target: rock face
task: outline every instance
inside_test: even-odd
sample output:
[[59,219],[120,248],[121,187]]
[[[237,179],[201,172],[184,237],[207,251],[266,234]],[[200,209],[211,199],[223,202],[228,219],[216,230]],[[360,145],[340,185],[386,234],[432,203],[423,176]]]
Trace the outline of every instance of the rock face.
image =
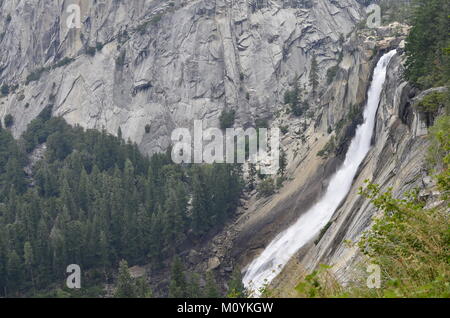
[[[88,1],[78,0],[0,1],[0,85],[9,85],[10,93],[0,97],[0,119],[11,113],[14,117],[13,134],[18,138],[34,118],[49,104],[53,105],[53,116],[62,116],[70,123],[89,128],[104,129],[115,135],[120,127],[124,137],[138,143],[142,152],[151,154],[169,147],[171,133],[175,127],[192,127],[195,119],[202,119],[207,127],[219,126],[219,114],[225,109],[236,110],[236,126],[252,126],[256,119],[269,119],[273,126],[287,126],[282,142],[289,161],[286,185],[274,196],[259,200],[252,192],[234,221],[199,251],[188,251],[187,263],[195,270],[218,270],[226,277],[236,265],[245,266],[277,234],[293,222],[312,205],[326,187],[329,178],[342,160],[359,120],[378,50],[402,45],[394,33],[407,31],[403,26],[385,27],[362,34],[353,30],[364,15],[360,0],[178,0]],[[422,116],[414,112],[411,89],[401,79],[402,59],[398,56],[391,62],[379,112],[373,149],[364,162],[349,196],[336,213],[330,226],[318,242],[305,247],[289,267],[295,272],[312,269],[321,263],[333,264],[339,279],[344,282],[350,279],[352,266],[358,258],[356,250],[343,243],[347,240],[355,241],[368,226],[376,212],[369,202],[356,194],[366,178],[386,188],[392,186],[396,196],[422,183],[425,173],[422,169],[427,129]],[[304,100],[309,106],[309,112],[300,118],[293,117],[283,103],[283,96],[298,78]],[[67,28],[68,10],[73,3],[81,7],[81,28]],[[315,95],[311,93],[309,79],[313,57],[318,61],[319,86]],[[332,138],[337,145],[329,159],[321,159],[316,155]],[[293,281],[291,273],[285,271],[274,284],[286,286]]]
[[[0,39],[0,82],[14,88],[12,93],[0,99],[0,117],[10,114],[16,119],[12,131],[17,138],[25,130],[28,123],[48,104],[54,104],[53,115],[63,117],[70,123],[89,128],[104,129],[114,134],[121,128],[124,137],[138,143],[143,152],[148,153],[165,150],[169,145],[171,132],[176,127],[192,127],[194,119],[203,119],[206,126],[218,126],[218,118],[223,108],[236,109],[238,126],[253,125],[256,118],[270,118],[281,106],[282,96],[297,75],[303,85],[307,85],[312,58],[316,56],[319,66],[319,75],[323,86],[328,68],[335,65],[341,50],[342,40],[353,28],[362,15],[361,6],[354,0],[229,1],[225,0],[158,1],[154,0],[120,1],[62,1],[44,0],[35,2],[23,1],[0,1],[0,25],[4,31]],[[73,3],[81,6],[81,29],[67,27],[67,20],[73,13],[67,11]],[[145,128],[148,124],[151,130],[147,133]]]

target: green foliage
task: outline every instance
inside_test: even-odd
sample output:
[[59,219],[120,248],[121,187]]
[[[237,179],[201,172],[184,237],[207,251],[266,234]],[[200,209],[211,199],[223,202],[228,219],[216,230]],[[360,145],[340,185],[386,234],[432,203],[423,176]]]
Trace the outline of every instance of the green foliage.
[[104,45],[104,44],[100,42],[96,42],[96,47],[95,47],[97,51],[101,51],[103,49]]
[[169,287],[169,298],[220,298],[223,296],[215,279],[213,271],[209,271],[203,276],[203,280],[205,283],[203,287],[200,286],[200,281],[202,277],[196,273],[187,274],[179,257],[175,257],[172,264],[172,268]]
[[334,280],[329,271],[331,267],[324,265],[320,265],[318,269],[314,271],[310,274],[305,276],[298,284],[295,288],[296,293],[297,291],[297,296],[301,297],[310,298],[326,298],[332,296],[335,291],[338,290],[338,284]]
[[288,164],[286,152],[283,150],[281,150],[280,154],[279,165],[279,169],[278,173],[281,175],[284,175],[286,171],[287,165]]
[[325,234],[331,226],[333,222],[332,223],[331,221],[327,223],[321,230],[319,236],[315,241],[315,245],[317,245],[321,240]]
[[440,92],[432,92],[426,96],[419,102],[418,102],[416,106],[419,111],[426,113],[431,113],[435,114],[446,102],[447,98],[446,93]]
[[117,281],[115,295],[113,295],[117,298],[152,298],[153,295],[149,285],[144,277],[136,278],[131,277],[128,267],[128,263],[123,260],[119,264],[119,268]]
[[162,19],[164,14],[162,13],[158,14],[157,14],[154,16],[149,20],[144,22],[136,27],[135,30],[136,31],[143,35],[145,34],[149,25],[153,25],[154,26],[158,24]]
[[365,234],[359,244],[361,249],[371,260],[374,264],[378,264],[383,271],[384,284],[377,294],[383,297],[450,297],[448,282],[450,278],[450,265],[449,258],[450,252],[449,217],[445,209],[436,208],[432,209],[424,209],[424,202],[418,199],[416,192],[407,193],[405,199],[394,199],[390,189],[383,194],[377,185],[369,184],[366,189],[361,190],[362,195],[369,197],[376,207],[385,213],[381,218],[376,219],[372,229]]
[[336,76],[338,69],[339,71],[339,66],[337,65],[328,69],[327,74],[327,83],[328,85],[331,84],[333,80]]
[[7,114],[4,119],[4,124],[6,128],[10,128],[14,123],[14,119],[12,115],[11,114]]
[[74,61],[76,60],[73,58],[68,57],[64,57],[63,59],[59,61],[55,64],[54,64],[53,68],[57,68],[65,66],[73,62]]
[[318,65],[317,59],[316,56],[314,56],[311,63],[311,66],[309,79],[310,85],[312,89],[313,94],[315,95],[319,84]]
[[187,292],[188,291],[187,284],[183,266],[179,258],[177,256],[173,262],[172,268],[171,279],[169,289],[169,297],[174,298],[185,298],[189,296]]
[[151,131],[151,126],[152,125],[148,124],[145,126],[145,130],[146,134],[149,134]]
[[231,277],[228,283],[229,287],[229,292],[228,290],[227,298],[246,298],[247,296],[247,292],[243,284],[242,279],[241,271],[239,269],[235,269],[233,272]]
[[116,57],[115,63],[117,67],[121,67],[125,65],[126,57],[126,50],[124,50],[126,49],[122,50],[117,58]]
[[43,67],[32,71],[27,77],[26,79],[26,83],[27,85],[32,82],[37,81],[40,79],[43,73],[49,70],[48,68]]
[[258,197],[268,197],[274,194],[275,192],[275,186],[274,181],[272,178],[268,178],[264,180],[257,186]]
[[307,112],[307,105],[301,101],[302,94],[301,93],[298,82],[296,80],[293,90],[288,90],[285,92],[284,99],[284,103],[290,105],[291,110],[294,115],[295,116],[299,117],[303,115],[306,110]]
[[382,14],[383,26],[393,22],[409,23],[409,19],[411,15],[411,6],[409,0],[381,0],[379,4],[380,4]]
[[450,115],[444,115],[437,119],[435,125],[430,130],[430,134],[431,144],[428,157],[430,164],[435,168],[434,170],[438,172],[437,177],[438,185],[443,194],[443,199],[447,201],[450,197]]
[[289,127],[288,125],[284,125],[280,127],[280,130],[283,135],[286,135],[289,131]]
[[435,86],[446,85],[450,78],[450,58],[445,49],[450,46],[449,28],[450,20],[449,16],[450,8],[450,3],[446,0],[414,0],[414,8],[411,21],[413,26],[407,39],[406,48],[407,59],[405,76],[408,80],[423,89]]
[[[184,168],[171,162],[169,154],[157,154],[149,158],[142,156],[135,144],[127,143],[103,131],[89,130],[69,126],[63,119],[51,117],[52,108],[49,104],[29,126],[21,140],[15,141],[7,130],[0,128],[0,296],[33,295],[30,282],[36,287],[36,295],[41,293],[43,289],[63,281],[66,265],[74,263],[80,265],[87,276],[83,278],[84,285],[96,286],[112,275],[119,261],[123,259],[133,265],[150,263],[157,268],[168,258],[172,257],[190,238],[200,238],[203,234],[219,230],[227,219],[234,214],[239,201],[242,185],[240,168],[232,165],[209,165]],[[24,145],[24,150],[30,152],[45,141],[47,146],[44,159],[35,164],[30,175],[25,175],[24,170],[27,160],[19,145]],[[193,197],[193,209],[189,212],[187,199]],[[69,291],[63,290],[60,295],[77,296]]]
[[220,292],[217,285],[213,272],[209,271],[211,272],[207,272],[206,276],[205,295],[206,298],[219,298],[220,296]]
[[91,56],[95,56],[96,52],[96,47],[89,46],[84,50],[86,50],[86,54]]
[[10,90],[9,86],[7,84],[3,84],[0,89],[0,93],[5,96],[9,94]]
[[219,118],[221,130],[222,129],[232,128],[235,122],[235,118],[236,114],[235,110],[223,110]]
[[260,119],[260,118],[255,120],[255,128],[258,130],[262,128],[267,129],[269,128],[269,123],[267,119]]
[[45,67],[41,67],[30,72],[30,73],[26,78],[26,85],[27,85],[32,82],[37,81],[39,80],[44,73],[49,71],[53,69],[59,68],[67,65],[71,63],[76,60],[74,58],[66,57],[61,60],[50,66]]
[[134,279],[136,278],[131,277],[128,267],[128,263],[123,259],[119,264],[118,276],[116,286],[116,290],[114,296],[117,298],[151,298],[152,294],[151,290],[148,284],[144,278]]
[[120,47],[122,45],[130,39],[130,36],[127,30],[122,30],[124,31],[120,31],[117,37],[117,40],[119,44]]
[[317,156],[321,157],[323,159],[327,158],[335,151],[336,147],[336,140],[334,136],[333,137],[327,143],[324,147],[324,148],[320,150],[317,154]]
[[161,20],[163,16],[163,14],[158,14],[154,16],[153,16],[150,23],[154,25],[158,24]]

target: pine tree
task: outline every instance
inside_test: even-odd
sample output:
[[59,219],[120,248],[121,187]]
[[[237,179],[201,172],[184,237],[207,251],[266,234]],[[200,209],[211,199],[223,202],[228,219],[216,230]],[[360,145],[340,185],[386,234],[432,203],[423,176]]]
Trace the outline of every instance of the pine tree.
[[[24,136],[25,147],[30,151],[53,135],[50,143],[53,153],[33,167],[33,187],[28,188],[23,169],[26,159],[18,144],[7,131],[0,130],[0,296],[32,294],[31,286],[38,292],[63,280],[67,265],[73,263],[81,265],[85,274],[85,284],[98,284],[99,276],[95,273],[104,273],[106,282],[111,271],[110,266],[123,258],[132,263],[145,263],[148,256],[154,269],[163,265],[166,258],[174,255],[190,233],[198,237],[220,224],[235,211],[242,187],[242,170],[236,165],[217,165],[191,169],[172,164],[168,154],[157,154],[148,159],[141,155],[137,146],[130,143],[125,144],[105,132],[85,131],[80,127],[70,127],[60,118],[49,118],[47,109],[44,120],[42,116],[32,122]],[[184,276],[182,265],[175,265],[172,277],[172,294],[194,298],[194,288],[200,297],[198,280],[193,279],[191,289]],[[130,296],[149,297],[148,284],[144,281],[131,280],[134,288],[124,288]],[[62,135],[73,149],[67,154],[64,147]],[[193,210],[188,211],[188,198],[192,196]],[[129,281],[123,268],[121,281]]]
[[228,293],[227,296],[229,298],[245,298],[246,296],[246,292],[242,279],[241,271],[240,270],[236,268],[233,272],[231,277],[228,283],[229,287]]
[[119,269],[116,287],[116,290],[114,296],[117,298],[137,298],[138,294],[137,293],[136,286],[130,274],[127,261],[122,260],[119,265]]
[[175,252],[178,245],[184,241],[185,237],[185,232],[187,221],[186,213],[187,207],[187,199],[183,184],[172,179],[170,180],[167,188],[168,194],[165,204],[164,215],[164,232],[166,240],[165,245],[171,248]]
[[163,235],[163,213],[162,208],[158,205],[155,213],[151,217],[151,229],[150,231],[151,235],[150,240],[150,248],[149,257],[152,264],[157,268],[161,267],[162,261],[164,243],[165,239]]
[[192,206],[192,228],[195,235],[200,236],[204,234],[209,230],[211,222],[209,211],[208,196],[208,192],[209,192],[205,183],[205,177],[201,169],[196,169],[194,172],[192,188],[193,195]]
[[286,152],[282,149],[280,153],[279,165],[279,169],[278,173],[282,176],[285,174],[287,165],[287,157]]
[[137,298],[153,298],[153,293],[149,285],[143,277],[136,279],[135,285],[136,287]]
[[171,279],[169,287],[169,298],[183,298],[188,297],[188,289],[183,266],[179,258],[175,257],[173,262],[171,274]]
[[8,258],[8,253],[6,245],[6,232],[2,227],[1,222],[0,225],[0,296],[4,297],[8,296],[6,295],[7,283],[7,272],[8,266],[7,262]]
[[8,257],[7,270],[7,287],[8,293],[12,294],[17,295],[22,285],[24,276],[23,275],[23,265],[19,256],[15,250],[14,250],[9,253]]
[[406,42],[406,55],[407,55],[405,76],[408,80],[423,89],[440,85],[446,85],[450,79],[450,55],[445,54],[445,49],[450,45],[449,34],[450,17],[449,19],[450,5],[449,0],[414,0],[412,19],[412,27]]
[[202,289],[201,291],[200,284],[200,277],[197,273],[193,273],[190,277],[187,286],[187,298],[202,298],[203,296]]
[[6,172],[5,179],[8,180],[10,187],[16,191],[18,193],[23,193],[26,189],[26,185],[24,172],[22,167],[20,166],[19,162],[16,157],[12,157],[7,163],[6,168]]
[[256,169],[255,164],[250,163],[249,165],[249,169],[248,186],[249,190],[251,191],[255,189],[255,185],[257,172]]
[[48,226],[46,220],[46,214],[47,213],[43,212],[38,224],[37,231],[35,247],[35,251],[37,268],[37,278],[36,280],[39,287],[46,284],[50,278],[50,273],[49,275],[51,264],[51,258],[49,246],[48,242],[49,240]]
[[209,271],[206,275],[205,295],[206,298],[218,298],[220,297],[220,293],[215,279],[214,276],[213,272]]
[[319,82],[318,69],[318,64],[316,56],[314,56],[312,60],[311,65],[309,80],[312,90],[314,97],[316,94]]
[[25,242],[24,247],[24,263],[27,270],[30,276],[33,287],[34,289],[35,287],[35,281],[33,273],[34,259],[33,250],[31,245],[30,242]]
[[123,138],[121,127],[119,126],[117,134],[119,140],[122,140]]

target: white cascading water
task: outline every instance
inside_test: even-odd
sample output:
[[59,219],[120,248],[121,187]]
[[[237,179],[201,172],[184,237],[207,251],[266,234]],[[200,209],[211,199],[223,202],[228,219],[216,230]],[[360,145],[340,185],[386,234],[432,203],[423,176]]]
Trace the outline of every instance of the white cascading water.
[[380,100],[382,89],[385,82],[388,63],[395,54],[397,50],[392,50],[381,58],[374,71],[373,78],[368,94],[368,99],[364,114],[364,123],[359,126],[348,150],[344,163],[331,179],[324,196],[315,205],[299,218],[297,222],[285,231],[278,235],[254,261],[246,269],[243,281],[246,288],[252,291],[254,296],[259,297],[260,289],[273,280],[281,271],[295,253],[315,236],[330,220],[340,204],[345,198],[350,190],[354,178],[360,165],[370,150],[371,141],[375,125],[376,115]]

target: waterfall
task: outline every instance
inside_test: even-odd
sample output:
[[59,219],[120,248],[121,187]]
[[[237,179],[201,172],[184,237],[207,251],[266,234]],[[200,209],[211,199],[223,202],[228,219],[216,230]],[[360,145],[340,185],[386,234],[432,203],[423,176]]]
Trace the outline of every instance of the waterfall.
[[243,281],[246,288],[253,291],[255,296],[261,295],[259,289],[273,280],[281,271],[295,253],[318,234],[321,229],[329,222],[340,204],[349,193],[354,178],[360,165],[368,154],[375,125],[377,111],[380,101],[382,89],[385,82],[388,63],[397,51],[393,50],[381,57],[374,71],[373,78],[368,94],[368,100],[364,112],[364,123],[358,127],[348,150],[344,162],[337,172],[333,175],[323,197],[290,227],[276,237],[256,259],[252,261],[246,270]]

